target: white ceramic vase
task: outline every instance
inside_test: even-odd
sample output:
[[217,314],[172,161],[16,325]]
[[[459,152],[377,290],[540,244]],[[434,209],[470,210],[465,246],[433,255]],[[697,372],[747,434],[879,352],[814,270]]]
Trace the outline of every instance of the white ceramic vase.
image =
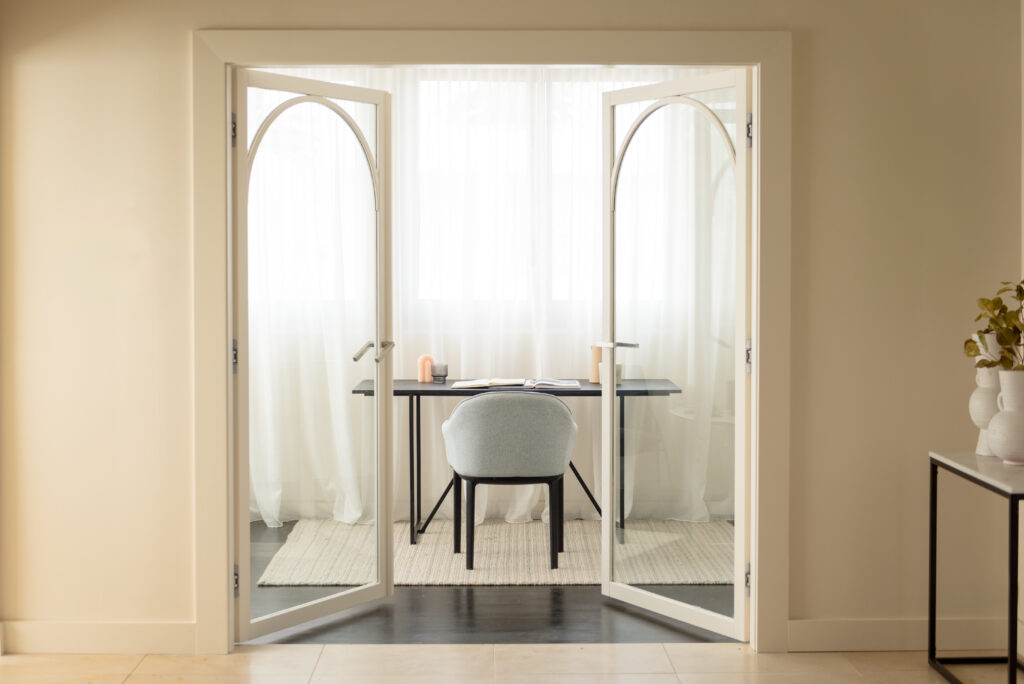
[[988,445],[994,455],[1000,458],[1005,464],[1024,465],[1024,371],[1015,371],[999,370],[1000,391],[997,398],[998,411],[988,424],[987,433]]
[[1000,385],[998,372],[998,368],[976,368],[976,388],[972,393],[969,400],[969,411],[971,419],[979,429],[979,436],[975,452],[980,455],[990,456],[994,455],[989,445],[988,434],[988,427],[991,420],[999,410],[997,403]]

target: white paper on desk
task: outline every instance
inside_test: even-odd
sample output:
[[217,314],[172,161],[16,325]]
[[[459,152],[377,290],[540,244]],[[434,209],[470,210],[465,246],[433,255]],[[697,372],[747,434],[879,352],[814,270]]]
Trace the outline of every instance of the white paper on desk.
[[452,384],[452,389],[475,388],[482,388],[498,386],[523,386],[526,381],[521,378],[517,379],[503,378],[491,378],[489,379],[484,379],[457,381]]
[[566,380],[542,378],[538,379],[525,380],[524,387],[531,388],[580,388],[580,383],[576,380]]

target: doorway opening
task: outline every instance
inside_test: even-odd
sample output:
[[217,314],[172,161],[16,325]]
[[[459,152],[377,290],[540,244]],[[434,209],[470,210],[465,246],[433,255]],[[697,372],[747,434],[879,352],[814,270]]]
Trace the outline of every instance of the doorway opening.
[[[713,615],[711,629],[746,619],[736,600],[746,556],[749,385],[743,371],[749,323],[750,159],[746,152],[750,70],[671,67],[417,67],[251,70],[236,88],[238,138],[246,173],[236,172],[236,316],[241,370],[236,395],[236,444],[239,448],[238,513],[248,513],[248,531],[239,533],[240,586],[249,592],[238,624],[279,625],[284,614],[345,596],[380,600],[393,586],[603,585],[604,593],[671,616],[668,602]],[[530,533],[546,526],[548,504],[538,487],[494,488],[478,508],[478,549],[497,552],[468,578],[450,552],[452,493],[423,515],[450,478],[439,426],[458,398],[409,393],[407,418],[390,406],[402,379],[415,377],[420,351],[447,365],[452,377],[570,378],[587,384],[592,344],[606,340],[603,401],[567,395],[579,429],[565,505],[567,546],[562,567],[545,577],[527,565],[510,568],[509,559],[544,562],[546,553],[530,554]],[[615,553],[602,552],[601,496]],[[334,84],[317,96],[302,81]],[[625,93],[619,102],[601,98],[612,90]]]

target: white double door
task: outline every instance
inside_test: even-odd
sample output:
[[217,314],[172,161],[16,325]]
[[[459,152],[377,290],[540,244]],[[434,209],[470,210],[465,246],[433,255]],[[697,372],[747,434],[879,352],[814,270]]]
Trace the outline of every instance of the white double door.
[[[233,326],[237,358],[233,396],[235,471],[236,640],[243,641],[390,595],[393,591],[391,480],[392,364],[390,234],[390,96],[384,92],[238,68],[232,71]],[[748,69],[731,69],[689,79],[604,94],[604,332],[606,336],[602,393],[602,594],[740,640],[747,640],[748,476],[749,381],[745,368],[749,321],[748,245],[750,232],[751,168],[747,137],[751,81]],[[357,571],[344,585],[287,591],[280,604],[254,614],[250,600],[265,541],[251,534],[250,519],[274,520],[289,498],[329,503],[330,519],[346,521],[357,534],[346,541]],[[698,556],[714,546],[719,574],[702,582],[636,571],[669,545],[685,554],[695,532],[716,531],[691,551]],[[680,390],[668,396],[622,396],[614,381],[617,365],[630,377],[664,380]],[[680,524],[670,500],[678,489],[693,491],[696,481],[705,523]],[[634,492],[651,476],[652,454],[661,456],[655,496],[670,503],[654,515]],[[289,421],[320,426],[321,443],[306,443],[272,418],[311,405]],[[333,490],[319,490],[323,469],[333,469]],[[285,483],[276,490],[249,486],[263,478]],[[303,534],[317,534],[317,514],[308,514]],[[370,392],[355,395],[352,389],[368,380]]]

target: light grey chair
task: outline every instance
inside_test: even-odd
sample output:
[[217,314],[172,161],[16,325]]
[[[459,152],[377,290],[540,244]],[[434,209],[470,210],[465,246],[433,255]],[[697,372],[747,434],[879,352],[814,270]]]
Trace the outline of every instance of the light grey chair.
[[549,493],[550,566],[557,569],[558,551],[563,550],[563,476],[568,467],[577,432],[577,426],[568,407],[556,396],[530,391],[493,390],[462,400],[442,425],[447,460],[454,470],[454,551],[460,553],[461,529],[462,480],[466,481],[466,569],[473,569],[475,507],[475,487],[479,484],[547,484]]

